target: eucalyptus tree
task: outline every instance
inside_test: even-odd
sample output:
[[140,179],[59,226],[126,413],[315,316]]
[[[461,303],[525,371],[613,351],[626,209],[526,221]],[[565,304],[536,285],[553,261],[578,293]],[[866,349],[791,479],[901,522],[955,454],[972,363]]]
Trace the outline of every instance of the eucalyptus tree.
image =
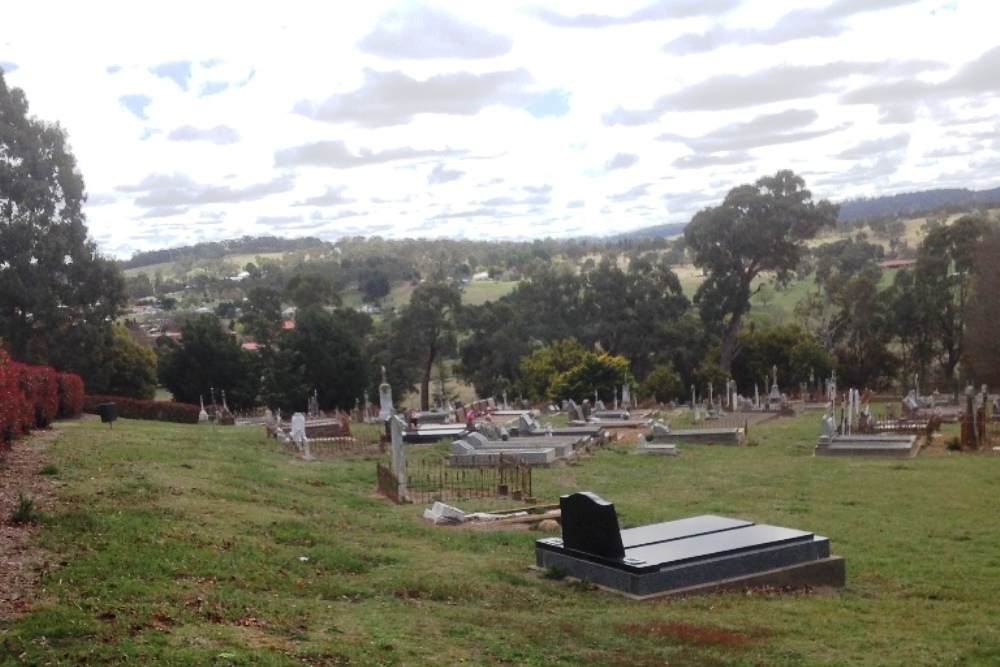
[[732,189],[720,205],[704,209],[697,213],[685,229],[685,242],[693,257],[694,264],[707,272],[707,277],[695,295],[703,320],[715,329],[721,340],[720,365],[728,371],[738,350],[738,334],[751,305],[750,300],[761,284],[755,282],[763,273],[773,275],[775,282],[784,286],[791,280],[805,248],[804,241],[813,237],[825,226],[833,227],[836,223],[838,207],[825,200],[814,203],[803,179],[788,169],[760,179],[753,184],[745,184]]

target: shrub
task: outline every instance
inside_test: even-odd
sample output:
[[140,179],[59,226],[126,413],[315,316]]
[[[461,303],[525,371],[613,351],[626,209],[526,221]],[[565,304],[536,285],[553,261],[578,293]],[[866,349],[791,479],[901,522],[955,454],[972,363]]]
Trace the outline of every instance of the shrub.
[[35,507],[34,500],[25,496],[19,491],[16,502],[11,514],[10,519],[11,523],[34,523],[38,521],[39,517],[39,513]]
[[115,403],[117,407],[117,415],[121,418],[194,424],[198,423],[200,408],[190,404],[164,401],[156,401],[115,396],[87,395],[84,400],[84,406],[83,411],[89,414],[98,414],[98,406],[104,403]]
[[72,373],[57,373],[58,393],[58,418],[62,419],[78,417],[83,411],[84,401],[84,382],[80,376]]

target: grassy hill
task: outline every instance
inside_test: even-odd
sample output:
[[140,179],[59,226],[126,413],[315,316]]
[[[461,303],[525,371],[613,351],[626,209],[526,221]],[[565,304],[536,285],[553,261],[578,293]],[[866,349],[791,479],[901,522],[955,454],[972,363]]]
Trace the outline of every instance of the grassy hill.
[[[95,421],[61,422],[47,452],[56,504],[44,518],[37,542],[49,551],[41,567],[42,583],[21,619],[0,619],[0,664],[289,665],[712,665],[995,665],[1000,649],[996,600],[1000,592],[1000,525],[980,511],[995,488],[1000,458],[987,454],[949,454],[938,446],[913,460],[825,459],[812,457],[819,417],[811,414],[751,428],[749,447],[687,447],[677,459],[636,455],[630,442],[618,442],[575,465],[534,470],[533,485],[540,502],[554,503],[560,494],[588,489],[615,503],[624,527],[712,513],[825,534],[847,564],[847,587],[838,591],[755,591],[640,602],[531,570],[538,531],[433,526],[422,519],[423,505],[395,505],[375,493],[375,463],[389,456],[359,456],[309,462],[294,458],[258,427],[182,426],[120,420],[112,430]],[[408,447],[410,461],[438,460],[448,447]],[[512,507],[508,500],[456,501],[466,511]],[[15,447],[42,446],[31,440]]]

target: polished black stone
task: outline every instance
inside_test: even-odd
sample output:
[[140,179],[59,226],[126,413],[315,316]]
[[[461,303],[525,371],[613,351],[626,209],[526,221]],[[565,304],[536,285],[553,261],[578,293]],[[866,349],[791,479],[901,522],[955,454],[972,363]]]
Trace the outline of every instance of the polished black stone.
[[[816,581],[844,585],[842,558],[837,567],[821,565],[831,559],[829,540],[809,532],[711,515],[705,515],[619,531],[614,505],[588,491],[560,497],[563,538],[545,538],[536,542],[536,562],[539,567],[555,567],[573,576],[641,596],[754,576],[790,567],[802,569],[815,562]],[[821,578],[832,572],[832,579]]]
[[560,507],[563,536],[563,544],[566,548],[603,558],[619,559],[624,557],[625,551],[614,505],[589,492],[579,492],[560,497]]
[[628,549],[645,545],[740,528],[754,524],[750,522],[712,515],[703,515],[695,517],[644,526],[621,531],[621,537],[624,547]]

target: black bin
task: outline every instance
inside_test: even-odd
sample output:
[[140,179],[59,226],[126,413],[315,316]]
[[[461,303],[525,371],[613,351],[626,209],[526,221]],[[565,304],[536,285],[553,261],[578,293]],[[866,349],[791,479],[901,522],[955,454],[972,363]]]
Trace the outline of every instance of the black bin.
[[98,413],[102,423],[111,423],[117,419],[117,403],[103,403],[98,405]]

